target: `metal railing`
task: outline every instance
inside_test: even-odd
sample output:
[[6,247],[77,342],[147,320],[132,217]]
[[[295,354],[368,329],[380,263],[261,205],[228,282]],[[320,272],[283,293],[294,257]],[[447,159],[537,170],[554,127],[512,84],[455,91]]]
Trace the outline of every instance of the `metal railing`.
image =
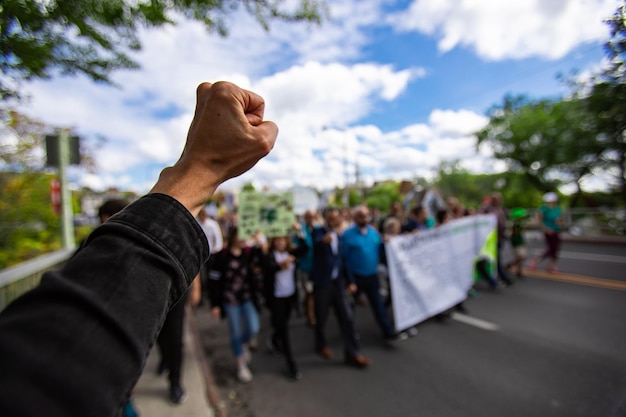
[[24,293],[38,285],[44,272],[61,267],[64,263],[72,254],[76,250],[74,248],[60,250],[34,258],[12,267],[0,271],[0,311],[4,309],[7,305]]
[[[582,237],[593,237],[606,236],[604,237],[619,236],[626,237],[626,209],[588,208],[563,209],[563,231],[573,236]],[[527,223],[529,229],[538,228],[535,215],[537,210],[528,210],[530,217]]]

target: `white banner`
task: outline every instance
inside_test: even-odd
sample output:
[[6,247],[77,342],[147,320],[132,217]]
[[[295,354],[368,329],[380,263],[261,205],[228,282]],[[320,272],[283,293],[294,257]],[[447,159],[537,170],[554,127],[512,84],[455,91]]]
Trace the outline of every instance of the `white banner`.
[[463,301],[467,296],[468,290],[473,286],[474,263],[490,235],[495,233],[497,222],[496,215],[480,215],[454,220],[440,227],[409,235],[403,235],[395,237],[385,244],[388,266],[396,330],[403,330],[446,310]]

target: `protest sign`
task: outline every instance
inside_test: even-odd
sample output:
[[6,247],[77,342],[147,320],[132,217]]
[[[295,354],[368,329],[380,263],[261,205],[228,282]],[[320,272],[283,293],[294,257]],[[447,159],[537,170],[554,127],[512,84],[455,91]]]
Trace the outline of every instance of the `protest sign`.
[[253,235],[257,231],[269,238],[277,236],[281,236],[288,235],[291,227],[295,221],[295,216],[293,206],[293,194],[289,192],[278,194],[270,194],[251,191],[242,191],[239,196],[238,216],[239,236],[240,239],[246,239]]
[[463,301],[474,282],[474,264],[477,257],[491,251],[490,245],[485,246],[486,242],[495,235],[497,222],[495,215],[480,215],[454,220],[435,229],[426,230],[415,234],[394,237],[384,245],[387,256],[396,330],[405,329],[446,310]]

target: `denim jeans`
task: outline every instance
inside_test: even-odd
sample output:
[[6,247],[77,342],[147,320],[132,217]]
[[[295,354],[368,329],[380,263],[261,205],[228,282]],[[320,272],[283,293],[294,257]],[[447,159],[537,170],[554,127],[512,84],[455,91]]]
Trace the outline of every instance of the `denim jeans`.
[[231,346],[235,357],[238,358],[242,356],[243,352],[243,345],[249,343],[252,338],[258,334],[260,327],[258,314],[254,305],[251,300],[248,300],[239,305],[224,304],[224,309],[228,318],[231,340]]

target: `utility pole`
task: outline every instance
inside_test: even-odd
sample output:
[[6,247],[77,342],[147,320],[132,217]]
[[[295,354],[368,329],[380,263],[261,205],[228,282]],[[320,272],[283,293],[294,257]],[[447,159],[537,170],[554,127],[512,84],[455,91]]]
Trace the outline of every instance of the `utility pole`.
[[69,249],[75,246],[74,232],[73,215],[71,196],[69,188],[69,183],[66,170],[70,163],[70,139],[68,129],[58,129],[58,139],[57,143],[58,147],[59,163],[58,167],[59,173],[59,178],[61,193],[61,217],[62,241],[63,247]]

